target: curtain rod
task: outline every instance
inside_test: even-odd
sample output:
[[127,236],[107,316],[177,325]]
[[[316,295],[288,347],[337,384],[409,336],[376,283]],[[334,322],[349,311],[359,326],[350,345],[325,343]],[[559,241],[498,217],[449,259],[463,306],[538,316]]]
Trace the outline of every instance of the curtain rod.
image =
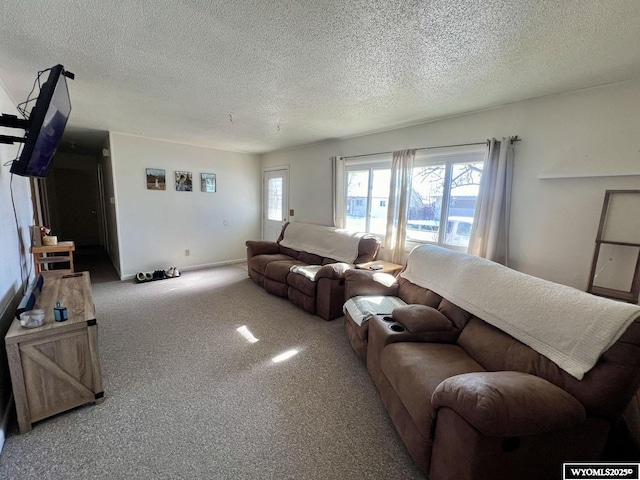
[[[486,145],[491,141],[488,139],[483,142],[479,142],[460,144],[447,145],[417,148],[415,150],[417,151],[433,149],[455,147],[469,146],[480,145]],[[381,152],[365,154],[357,155],[347,156],[341,157],[345,159],[356,158],[378,155],[389,154],[395,153],[392,150],[387,152]],[[511,143],[522,140],[516,135],[511,141]]]

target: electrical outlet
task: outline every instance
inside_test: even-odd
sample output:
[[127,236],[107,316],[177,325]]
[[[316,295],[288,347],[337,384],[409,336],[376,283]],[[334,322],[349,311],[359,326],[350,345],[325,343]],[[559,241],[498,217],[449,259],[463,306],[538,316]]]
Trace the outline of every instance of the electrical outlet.
[[185,251],[185,256],[190,256],[190,251],[191,250],[187,249]]

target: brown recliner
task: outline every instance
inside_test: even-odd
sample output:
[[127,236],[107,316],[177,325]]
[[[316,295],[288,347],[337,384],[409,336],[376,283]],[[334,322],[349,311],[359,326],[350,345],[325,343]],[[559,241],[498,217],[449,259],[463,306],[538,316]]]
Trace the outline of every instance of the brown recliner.
[[[376,259],[380,246],[380,239],[371,235],[363,235],[358,244],[358,255],[353,264],[349,264],[303,251],[294,250],[280,245],[288,224],[285,224],[277,241],[246,241],[248,275],[269,293],[287,298],[294,304],[310,313],[316,314],[326,320],[331,320],[341,316],[344,302],[344,273],[352,268],[354,264],[369,262]],[[313,280],[290,270],[293,265],[304,266],[321,266]]]
[[[389,317],[374,316],[360,327],[346,313],[345,324],[347,336],[357,354],[364,359],[390,417],[414,461],[432,480],[453,479],[541,479],[562,478],[562,462],[587,461],[600,459],[610,430],[618,420],[640,384],[640,319],[636,318],[617,341],[601,355],[595,366],[580,380],[570,375],[548,359],[506,333],[458,307],[436,293],[400,277],[386,286],[373,279],[380,274],[363,271],[345,272],[347,298],[366,294],[398,296],[409,304],[423,305],[421,310],[398,309]],[[442,315],[450,322],[448,329]]]

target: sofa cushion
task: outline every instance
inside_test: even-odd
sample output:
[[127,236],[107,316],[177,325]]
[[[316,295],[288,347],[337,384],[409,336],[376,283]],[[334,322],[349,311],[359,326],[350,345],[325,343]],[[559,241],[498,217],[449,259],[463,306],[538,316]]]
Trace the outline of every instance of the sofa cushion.
[[441,296],[432,291],[416,285],[401,277],[398,278],[399,290],[398,296],[404,300],[408,304],[421,304],[437,308],[442,300]]
[[321,256],[306,252],[300,252],[299,257],[298,255],[297,259],[309,265],[322,265],[323,259]]
[[265,277],[264,282],[264,287],[267,292],[273,295],[279,296],[284,298],[288,298],[288,288],[289,290],[288,284],[277,281],[272,280],[269,278]]
[[461,330],[465,327],[473,316],[473,315],[442,297],[442,300],[438,306],[437,305],[437,310],[448,318],[455,327]]
[[437,386],[444,380],[452,376],[464,373],[485,371],[483,367],[475,361],[461,348],[454,344],[448,344],[417,342],[400,342],[387,345],[383,350],[380,356],[380,365],[382,372],[401,401],[418,429],[425,438],[429,438],[435,415],[435,411],[430,402],[431,397]]
[[280,251],[281,253],[290,257],[294,259],[298,259],[300,252],[296,250],[282,246],[280,244]]
[[290,272],[291,266],[296,265],[302,265],[303,263],[297,260],[289,259],[290,260],[275,261],[268,264],[265,269],[265,276],[270,279],[282,283],[287,283],[287,277]]
[[453,326],[450,320],[443,314],[434,308],[423,305],[408,305],[406,306],[397,308],[393,310],[392,315],[394,319],[405,327],[409,331],[415,333],[440,331],[451,330]]
[[336,263],[340,263],[338,261],[330,258],[324,258],[322,262],[323,267],[325,265],[327,265]]
[[265,275],[266,271],[266,267],[271,263],[277,261],[294,261],[294,258],[287,255],[281,254],[265,254],[261,255],[257,255],[253,257],[249,261],[249,268],[254,270],[263,275]]
[[287,277],[287,282],[289,286],[304,293],[305,295],[312,296],[315,298],[316,294],[317,282],[311,280],[305,276],[299,273],[294,272],[290,272]]
[[308,295],[297,289],[289,286],[287,295],[289,300],[295,305],[310,313],[316,313],[316,300],[315,291],[313,295]]

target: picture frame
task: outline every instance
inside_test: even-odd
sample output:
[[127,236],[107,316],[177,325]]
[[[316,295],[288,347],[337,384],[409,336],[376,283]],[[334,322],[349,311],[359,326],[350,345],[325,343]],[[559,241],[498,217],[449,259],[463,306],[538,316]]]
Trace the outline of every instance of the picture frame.
[[175,171],[175,187],[176,191],[193,192],[193,177],[192,172],[186,171]]
[[148,190],[166,190],[166,172],[164,169],[152,168],[146,168],[146,182]]
[[208,173],[201,173],[201,191],[208,193],[216,193],[216,174]]

